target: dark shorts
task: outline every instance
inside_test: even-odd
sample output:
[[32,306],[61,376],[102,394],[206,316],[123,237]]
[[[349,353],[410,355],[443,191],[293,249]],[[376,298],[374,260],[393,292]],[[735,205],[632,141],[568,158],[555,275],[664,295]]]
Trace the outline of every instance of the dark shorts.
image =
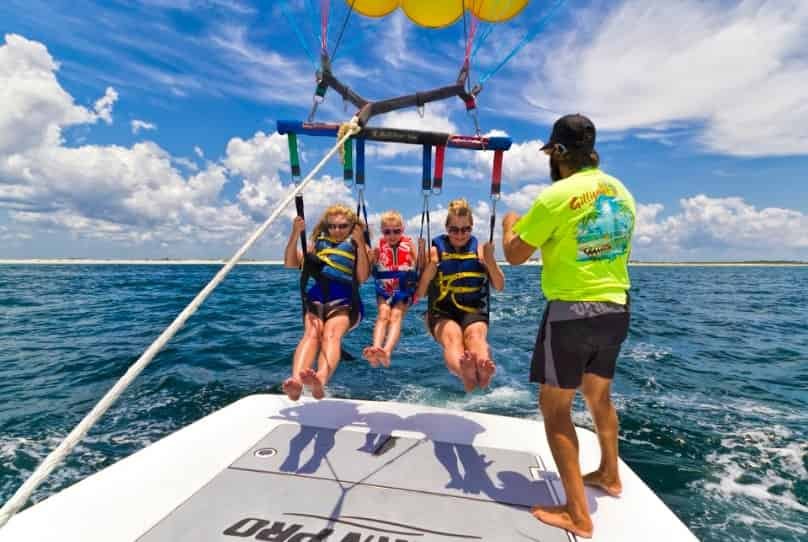
[[[341,313],[350,313],[351,305],[351,294],[350,285],[346,286],[340,284],[332,285],[329,290],[332,299],[326,302],[323,298],[323,293],[318,284],[314,286],[307,291],[306,302],[306,311],[315,315],[324,322]],[[357,321],[349,329],[349,331],[355,329],[363,319],[364,313],[364,307],[360,301]]]
[[568,389],[575,389],[581,386],[584,373],[590,373],[609,379],[614,377],[616,362],[621,346],[628,333],[630,314],[628,306],[607,302],[580,302],[550,301],[545,309],[535,346],[530,371],[530,381]]
[[381,294],[377,292],[377,304],[383,303],[393,307],[401,303],[402,303],[406,306],[412,305],[413,296],[409,294],[401,292],[397,292],[394,294]]
[[485,322],[487,325],[489,320],[487,313],[470,313],[457,309],[453,310],[435,310],[427,311],[424,315],[426,325],[430,334],[435,338],[435,328],[441,320],[448,319],[455,322],[464,330],[470,325],[476,322]]

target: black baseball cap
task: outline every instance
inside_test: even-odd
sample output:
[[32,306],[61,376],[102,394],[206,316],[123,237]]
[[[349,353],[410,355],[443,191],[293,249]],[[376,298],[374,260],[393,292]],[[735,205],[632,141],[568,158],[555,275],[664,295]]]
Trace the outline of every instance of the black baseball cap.
[[594,125],[590,119],[580,114],[570,114],[561,117],[554,124],[549,140],[540,150],[546,150],[552,147],[556,144],[561,144],[570,149],[586,151],[590,151],[594,150],[595,139],[596,133]]

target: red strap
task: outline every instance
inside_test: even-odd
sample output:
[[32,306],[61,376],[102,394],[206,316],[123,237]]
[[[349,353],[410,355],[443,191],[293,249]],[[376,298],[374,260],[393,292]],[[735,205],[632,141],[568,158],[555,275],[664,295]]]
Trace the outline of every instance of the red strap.
[[494,156],[492,175],[491,196],[500,194],[503,159],[504,150],[496,150]]
[[435,165],[433,181],[433,190],[438,190],[442,189],[442,182],[444,167],[444,162],[446,146],[444,145],[438,145],[436,148],[435,161]]
[[478,20],[476,16],[472,13],[471,18],[470,27],[467,39],[465,55],[464,59],[464,63],[467,67],[469,62],[472,48],[472,44],[476,31],[478,24]]

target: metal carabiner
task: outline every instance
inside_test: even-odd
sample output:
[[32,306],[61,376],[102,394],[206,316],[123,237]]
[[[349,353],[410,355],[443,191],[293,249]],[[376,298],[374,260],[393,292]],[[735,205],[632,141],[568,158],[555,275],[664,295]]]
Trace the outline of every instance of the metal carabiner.
[[467,112],[471,117],[472,118],[475,130],[475,133],[477,137],[481,137],[481,132],[479,124],[478,119],[476,108],[475,109],[471,109],[467,110]]
[[317,111],[319,105],[324,101],[324,97],[314,94],[312,103],[312,107],[307,120],[310,123],[314,121],[314,117]]

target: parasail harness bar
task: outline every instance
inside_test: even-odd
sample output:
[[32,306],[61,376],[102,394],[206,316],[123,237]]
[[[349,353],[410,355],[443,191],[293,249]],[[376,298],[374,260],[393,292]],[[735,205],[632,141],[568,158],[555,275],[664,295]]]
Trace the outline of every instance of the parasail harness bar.
[[[351,139],[410,144],[432,145],[438,147],[460,148],[472,150],[481,150],[504,151],[510,149],[512,141],[509,137],[464,136],[437,132],[364,126],[358,134],[354,135]],[[339,124],[333,123],[318,123],[283,120],[278,120],[277,129],[280,134],[300,134],[314,136],[335,137],[339,129]]]
[[374,116],[414,106],[420,109],[424,104],[457,96],[463,101],[467,111],[472,111],[476,109],[476,97],[482,89],[481,85],[476,85],[469,90],[466,89],[469,73],[469,60],[465,61],[456,81],[453,85],[439,87],[429,90],[377,101],[370,101],[361,96],[338,79],[331,70],[330,59],[327,53],[323,52],[321,56],[321,69],[317,71],[317,85],[313,100],[313,105],[308,120],[313,121],[318,105],[322,102],[328,88],[332,88],[346,101],[351,103],[359,109],[356,115],[359,120],[360,126],[364,127],[369,119]]

